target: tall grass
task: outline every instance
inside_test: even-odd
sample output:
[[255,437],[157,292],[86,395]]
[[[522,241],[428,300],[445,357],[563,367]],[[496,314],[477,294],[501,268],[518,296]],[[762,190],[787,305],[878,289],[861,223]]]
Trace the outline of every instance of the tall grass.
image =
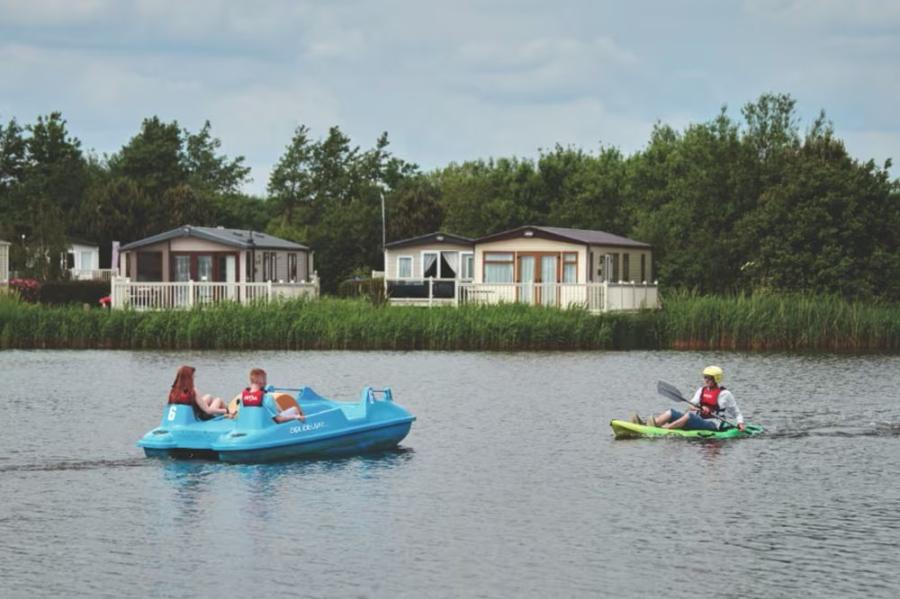
[[16,301],[0,299],[0,347],[7,348],[314,349],[543,350],[657,347],[656,319],[650,314],[593,316],[583,311],[567,311],[515,305],[432,308],[374,306],[366,301],[326,298],[316,301],[298,301],[246,307],[232,304],[189,310],[150,312],[87,310],[76,308],[35,306]]
[[790,295],[764,295],[723,298],[680,293],[665,298],[663,311],[593,315],[583,311],[513,305],[427,308],[376,306],[362,300],[326,298],[246,307],[232,304],[188,310],[142,312],[36,306],[0,294],[0,348],[239,349],[515,350],[682,349],[893,351],[900,349],[900,305],[851,303],[832,296]]
[[833,295],[787,294],[773,294],[741,295],[733,297],[703,296],[691,293],[677,293],[665,298],[660,335],[665,339],[664,344],[677,349],[795,350],[864,351],[895,351],[900,349],[900,304],[850,302]]

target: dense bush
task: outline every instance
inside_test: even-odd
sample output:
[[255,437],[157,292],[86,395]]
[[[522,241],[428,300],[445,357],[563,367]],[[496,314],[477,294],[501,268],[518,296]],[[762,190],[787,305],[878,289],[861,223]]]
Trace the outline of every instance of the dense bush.
[[106,281],[52,281],[44,283],[41,287],[39,297],[40,303],[54,305],[77,304],[88,304],[94,306],[99,305],[100,298],[110,295],[110,283]]

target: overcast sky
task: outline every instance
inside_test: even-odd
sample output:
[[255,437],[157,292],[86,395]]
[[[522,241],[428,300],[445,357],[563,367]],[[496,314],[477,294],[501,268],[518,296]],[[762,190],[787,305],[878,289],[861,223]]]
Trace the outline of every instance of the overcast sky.
[[380,131],[389,132],[393,154],[429,169],[469,159],[505,156],[532,157],[557,143],[595,150],[603,143],[630,153],[643,147],[656,120],[679,127],[713,118],[723,104],[738,118],[740,106],[766,92],[788,92],[796,99],[804,128],[823,107],[856,158],[900,158],[900,73],[900,0],[620,1],[451,1],[408,0],[303,2],[295,0],[0,0],[0,121],[32,122],[37,115],[60,110],[84,147],[104,154],[119,150],[138,130],[142,119],[156,114],[196,132],[207,118],[228,156],[244,155],[254,178],[246,191],[263,194],[269,173],[299,124],[307,124],[317,138],[336,124],[364,149],[372,146]]

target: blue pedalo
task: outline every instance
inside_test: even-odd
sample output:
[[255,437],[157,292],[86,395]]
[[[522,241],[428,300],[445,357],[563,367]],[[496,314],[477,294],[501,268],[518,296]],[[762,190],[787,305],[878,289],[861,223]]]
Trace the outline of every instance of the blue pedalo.
[[305,419],[276,423],[265,407],[241,406],[235,419],[219,417],[204,421],[197,419],[191,406],[178,404],[165,405],[161,425],[143,436],[137,443],[149,457],[204,458],[236,463],[254,463],[312,457],[338,457],[386,449],[396,446],[409,432],[415,418],[404,408],[394,403],[391,390],[365,387],[358,402],[339,402],[324,398],[308,387],[297,389],[274,388],[266,387],[267,394],[291,396],[305,415]]

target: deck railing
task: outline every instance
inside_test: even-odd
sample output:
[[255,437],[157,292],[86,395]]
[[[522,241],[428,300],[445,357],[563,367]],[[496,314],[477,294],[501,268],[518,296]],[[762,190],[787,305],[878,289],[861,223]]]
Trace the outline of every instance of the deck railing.
[[111,280],[115,271],[114,269],[72,269],[68,269],[70,280],[82,280],[107,281]]
[[620,310],[634,310],[659,307],[658,288],[656,284],[623,282],[617,283],[602,282],[592,283],[476,283],[451,279],[430,279],[392,279],[384,281],[386,292],[392,304],[427,306],[439,305],[521,303],[561,308],[582,308],[595,313]]
[[455,279],[425,278],[427,279],[390,279],[385,281],[385,292],[391,303],[398,304],[410,303],[408,304],[427,305],[456,303],[457,299],[459,281]]
[[613,283],[602,282],[598,283],[473,283],[459,285],[458,304],[479,304],[522,303],[562,308],[581,308],[593,312],[603,312],[615,310],[633,310],[658,307],[658,287],[653,284]]
[[275,299],[290,299],[302,297],[316,298],[319,294],[319,281],[296,283],[259,282],[252,283],[242,282],[229,283],[225,282],[136,282],[114,276],[111,281],[111,302],[113,308],[129,308],[137,310],[158,310],[188,308],[228,301],[246,304],[271,301]]

